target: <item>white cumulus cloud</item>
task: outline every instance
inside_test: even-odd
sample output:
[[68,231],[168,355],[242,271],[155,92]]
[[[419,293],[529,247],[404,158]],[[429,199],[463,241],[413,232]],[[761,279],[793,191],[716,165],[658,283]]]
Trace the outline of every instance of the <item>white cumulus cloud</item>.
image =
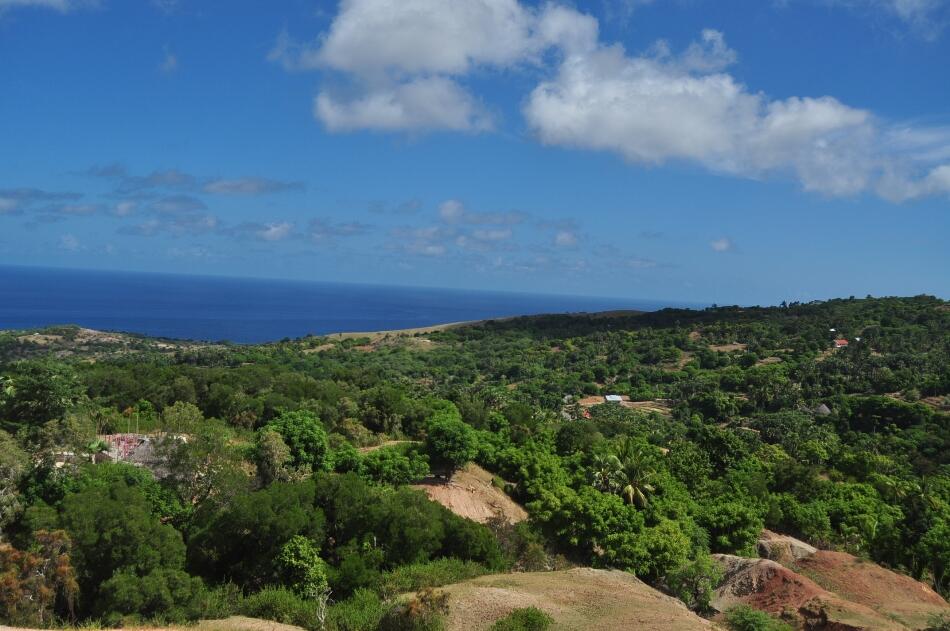
[[[483,132],[497,127],[497,119],[467,83],[470,77],[527,70],[542,77],[523,101],[522,113],[529,130],[544,144],[616,153],[634,164],[692,163],[721,174],[748,178],[791,177],[804,189],[831,197],[874,193],[893,201],[950,194],[943,167],[950,167],[950,134],[946,129],[883,121],[866,109],[846,104],[830,95],[805,95],[774,98],[742,83],[728,69],[740,59],[719,30],[703,29],[695,42],[678,53],[661,40],[644,53],[632,54],[619,45],[601,41],[596,18],[555,2],[535,5],[509,0],[342,0],[328,30],[312,43],[300,43],[283,33],[268,58],[290,70],[320,70],[328,76],[314,99],[314,115],[331,132],[366,130],[390,132],[446,131]],[[880,5],[906,19],[929,14],[950,0],[825,0]]]
[[427,130],[476,131],[489,130],[492,126],[492,118],[478,100],[452,80],[444,77],[415,78],[407,82],[377,87],[363,91],[351,96],[339,96],[322,90],[314,100],[314,114],[331,131],[348,131],[356,129],[366,129],[383,131]]
[[[528,123],[542,143],[615,152],[631,162],[657,165],[673,161],[696,162],[713,171],[747,177],[761,177],[774,172],[786,172],[796,177],[805,190],[831,195],[853,195],[872,189],[894,200],[941,192],[942,180],[939,176],[928,182],[915,182],[913,157],[887,151],[880,123],[869,111],[848,106],[832,97],[791,97],[777,101],[749,89],[720,68],[732,58],[720,33],[705,31],[702,43],[690,47],[682,56],[672,56],[665,50],[653,55],[631,56],[619,45],[603,46],[585,53],[566,56],[555,76],[535,87],[523,109]],[[885,186],[884,173],[904,184]]]
[[314,44],[301,44],[282,32],[268,58],[290,70],[334,70],[347,79],[347,90],[322,89],[315,99],[314,114],[331,132],[364,129],[387,131],[423,130],[484,131],[492,128],[492,118],[478,100],[457,79],[481,68],[500,68],[540,62],[540,55],[554,44],[570,50],[593,46],[597,38],[597,21],[565,7],[550,5],[538,10],[512,0],[343,0],[328,32]]

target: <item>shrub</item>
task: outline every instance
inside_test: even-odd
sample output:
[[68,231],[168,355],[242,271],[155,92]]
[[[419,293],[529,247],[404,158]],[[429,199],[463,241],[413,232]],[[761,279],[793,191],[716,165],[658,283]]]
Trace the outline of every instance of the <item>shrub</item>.
[[316,598],[328,590],[328,584],[326,574],[326,565],[319,555],[311,540],[299,535],[295,535],[284,545],[278,557],[278,562],[284,582],[300,595],[310,599]]
[[190,576],[183,570],[159,568],[143,576],[136,575],[133,571],[125,570],[118,572],[100,586],[99,611],[109,623],[113,623],[129,616],[160,619],[171,622],[181,622],[198,619],[202,613],[202,605],[205,601],[204,586],[200,578]]
[[792,627],[785,623],[771,616],[766,613],[755,609],[747,605],[740,605],[730,609],[726,613],[726,621],[729,628],[733,631],[792,631]]
[[240,611],[243,599],[243,595],[241,589],[233,583],[228,582],[216,587],[205,590],[203,601],[201,605],[201,619],[223,619],[234,615]]
[[554,622],[551,617],[536,607],[528,607],[514,610],[506,616],[493,624],[490,629],[492,631],[544,631]]
[[722,578],[722,572],[709,556],[701,553],[697,558],[673,570],[666,576],[665,580],[671,592],[691,608],[701,613],[709,611],[712,592]]
[[945,614],[933,614],[929,619],[929,625],[928,629],[931,631],[950,631],[950,614],[943,613]]
[[458,582],[486,574],[488,570],[480,564],[469,561],[464,561],[452,558],[445,558],[432,561],[401,566],[396,568],[380,577],[377,591],[385,595],[394,595]]
[[378,595],[374,592],[364,588],[356,590],[351,597],[330,607],[328,614],[328,628],[334,631],[375,631],[386,612],[386,608]]
[[388,611],[381,620],[378,631],[442,631],[445,627],[445,615],[448,611],[448,594],[430,589],[426,589],[413,598],[404,603],[398,604]]
[[256,593],[247,596],[240,605],[240,613],[250,617],[261,618],[285,624],[290,624],[312,629],[317,628],[318,613],[317,608],[317,603],[303,599],[290,589],[279,587],[267,587]]

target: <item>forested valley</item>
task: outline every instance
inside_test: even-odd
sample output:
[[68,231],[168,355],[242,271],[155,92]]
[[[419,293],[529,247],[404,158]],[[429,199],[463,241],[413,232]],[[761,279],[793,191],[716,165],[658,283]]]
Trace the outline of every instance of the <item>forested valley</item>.
[[[0,332],[0,622],[24,626],[167,624],[243,614],[318,629],[437,629],[442,623],[440,586],[488,574],[584,567],[622,569],[709,617],[711,592],[723,575],[711,554],[754,556],[762,529],[783,533],[822,549],[844,551],[920,581],[950,597],[950,303],[922,295],[912,298],[854,298],[777,306],[525,317],[399,335],[308,337],[252,346],[158,340],[117,334],[92,337],[77,327]],[[416,486],[446,478],[472,463],[491,473],[493,486],[526,509],[528,518],[515,524],[501,518],[479,523],[455,514]],[[124,458],[116,435],[150,437],[143,459]],[[499,629],[544,628],[544,616],[535,610]],[[773,617],[749,624],[746,611],[729,623],[739,630],[786,624]]]

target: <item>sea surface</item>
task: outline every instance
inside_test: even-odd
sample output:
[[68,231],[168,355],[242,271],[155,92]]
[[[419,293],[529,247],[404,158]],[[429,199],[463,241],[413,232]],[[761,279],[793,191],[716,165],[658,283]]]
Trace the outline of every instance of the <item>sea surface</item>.
[[0,266],[0,329],[24,329],[71,323],[95,329],[136,333],[169,338],[254,343],[338,332],[392,330],[453,322],[545,313],[592,312],[618,309],[654,310],[669,306],[697,306],[701,305],[618,298],[606,298],[314,282]]

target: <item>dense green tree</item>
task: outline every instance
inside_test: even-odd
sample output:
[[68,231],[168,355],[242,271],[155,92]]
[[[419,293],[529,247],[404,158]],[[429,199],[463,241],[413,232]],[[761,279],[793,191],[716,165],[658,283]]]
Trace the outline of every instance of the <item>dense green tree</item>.
[[218,582],[231,581],[241,586],[257,588],[281,579],[280,553],[284,545],[297,535],[303,536],[318,546],[325,538],[325,516],[315,504],[315,485],[311,480],[293,483],[275,483],[262,490],[240,494],[213,513],[201,515],[188,544],[189,566],[197,572]]
[[427,476],[430,472],[427,457],[414,448],[405,449],[397,447],[378,449],[366,455],[362,460],[360,470],[366,477],[382,483],[396,485],[413,483]]
[[440,412],[428,422],[425,446],[432,466],[438,469],[453,471],[463,466],[476,457],[477,451],[476,436],[474,430],[459,418],[457,410],[452,406],[453,413],[449,412]]
[[164,482],[176,491],[187,514],[204,510],[213,511],[215,507],[227,504],[235,495],[244,491],[249,486],[249,478],[242,466],[243,459],[233,443],[231,432],[220,424],[208,422],[185,440],[170,435],[158,443],[158,452],[165,461]]
[[180,535],[172,526],[162,523],[152,511],[148,501],[140,490],[122,480],[116,480],[107,485],[91,485],[64,498],[59,511],[59,523],[72,539],[77,578],[86,612],[107,613],[113,611],[136,614],[137,610],[111,609],[113,603],[107,593],[107,582],[119,573],[142,578],[156,572],[184,570],[185,547]]
[[326,432],[318,417],[309,411],[294,411],[284,412],[265,426],[263,430],[271,430],[279,433],[290,450],[291,462],[292,466],[306,470],[325,471],[332,469],[328,439]]
[[759,511],[737,500],[724,500],[718,498],[704,505],[697,519],[698,523],[708,531],[710,536],[710,546],[713,552],[734,553],[751,553],[763,526],[763,519]]
[[62,419],[68,411],[80,402],[84,395],[84,388],[75,372],[70,366],[47,360],[21,362],[16,364],[8,375],[4,387],[0,392],[0,420],[7,421],[4,429],[13,430],[27,426],[38,426],[57,419]]
[[292,457],[290,449],[279,432],[269,428],[262,428],[257,434],[254,454],[257,467],[257,473],[264,485],[277,481],[289,481],[294,475],[294,471],[291,466]]

